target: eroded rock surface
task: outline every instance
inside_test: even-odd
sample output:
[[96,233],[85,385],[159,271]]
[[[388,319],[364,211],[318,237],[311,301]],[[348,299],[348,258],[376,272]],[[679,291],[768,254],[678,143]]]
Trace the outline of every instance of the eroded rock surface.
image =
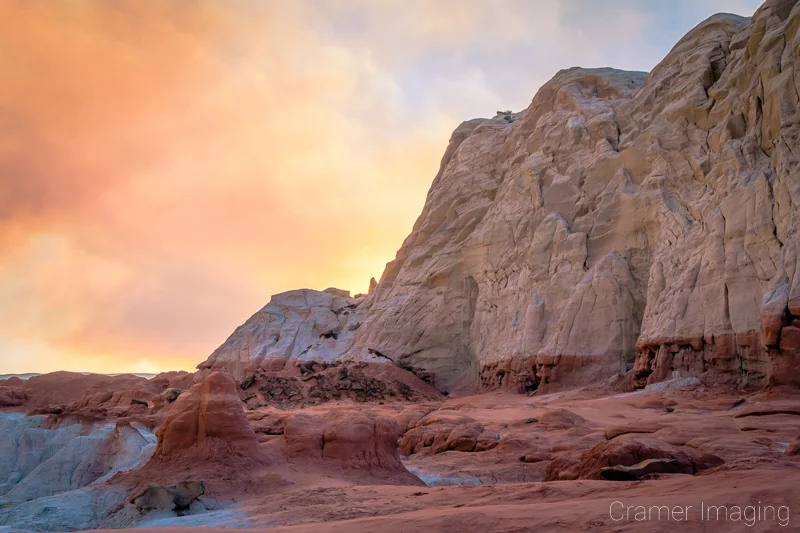
[[214,372],[177,398],[166,415],[166,419],[157,431],[158,443],[155,453],[157,457],[188,453],[200,455],[215,453],[218,446],[223,446],[238,454],[248,457],[257,457],[257,439],[244,413],[242,404],[238,396],[236,385],[231,376],[218,372]]
[[598,383],[627,375],[627,384],[641,387],[668,379],[704,375],[713,382],[757,386],[800,383],[800,265],[797,242],[798,152],[794,147],[800,137],[795,51],[800,47],[800,10],[793,1],[768,1],[750,19],[728,14],[714,15],[690,31],[650,73],[574,68],[561,71],[538,91],[527,110],[464,122],[454,131],[415,227],[368,295],[350,299],[346,292],[298,290],[280,294],[242,326],[200,366],[201,371],[223,370],[240,379],[249,373],[282,369],[287,360],[389,359],[448,393],[497,388],[529,393],[541,386]]
[[355,333],[360,327],[361,316],[357,306],[362,299],[351,298],[347,291],[331,288],[324,291],[305,289],[289,291],[274,296],[266,306],[251,317],[241,326],[203,363],[199,365],[201,372],[222,371],[232,374],[237,380],[260,371],[281,371],[288,360],[302,360],[327,362],[341,358],[351,346]]
[[108,423],[93,425],[73,423],[54,428],[48,426],[46,416],[26,416],[15,413],[0,413],[0,503],[18,503],[81,488],[105,479],[118,472],[134,468],[152,454],[155,444],[154,435],[143,428],[137,428],[125,423],[119,424]]
[[629,372],[638,387],[672,377],[707,373],[716,381],[758,385],[800,382],[800,282],[797,240],[798,102],[796,51],[800,45],[800,8],[793,2],[767,2],[751,19],[717,14],[692,29],[649,74],[605,69],[567,69],[540,88],[529,107],[511,122],[501,118],[467,121],[455,130],[414,229],[360,308],[364,317],[354,345],[356,350],[375,350],[416,372],[433,373],[439,390],[484,387],[528,391],[550,383],[570,384],[595,382]]

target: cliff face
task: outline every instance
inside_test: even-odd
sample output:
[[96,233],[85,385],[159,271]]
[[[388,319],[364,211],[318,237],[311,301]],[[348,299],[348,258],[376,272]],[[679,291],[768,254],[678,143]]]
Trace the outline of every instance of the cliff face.
[[571,69],[559,72],[512,123],[503,118],[465,122],[454,132],[419,220],[365,304],[365,318],[355,348],[372,348],[400,363],[436,375],[436,385],[443,389],[480,386],[526,390],[554,381],[566,383],[601,379],[631,371],[637,385],[710,370],[713,377],[758,385],[800,380],[800,328],[792,321],[800,312],[800,276],[797,271],[797,208],[800,197],[797,58],[800,9],[791,2],[768,2],[750,19],[717,14],[690,31],[650,74],[603,69]]
[[346,353],[354,358],[376,353],[433,378],[438,389],[451,391],[498,387],[523,391],[545,385],[596,382],[626,374],[638,387],[674,376],[705,374],[716,381],[755,385],[800,382],[800,267],[797,255],[797,217],[800,194],[798,103],[800,6],[793,1],[768,1],[751,19],[717,14],[690,31],[650,73],[575,68],[561,71],[539,91],[524,112],[464,122],[453,134],[418,221],[378,284],[357,307],[360,327],[348,337]]

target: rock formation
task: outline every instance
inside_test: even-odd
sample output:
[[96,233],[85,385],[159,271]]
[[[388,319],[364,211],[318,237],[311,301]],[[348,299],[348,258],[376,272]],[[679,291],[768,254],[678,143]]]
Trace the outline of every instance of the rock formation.
[[235,383],[231,377],[215,371],[177,398],[167,413],[165,420],[156,433],[158,445],[155,451],[155,458],[177,454],[213,454],[218,446],[223,446],[233,452],[246,457],[256,458],[258,454],[256,436],[244,413],[242,404],[238,396]]
[[136,467],[152,454],[156,444],[154,435],[143,428],[137,428],[125,423],[84,424],[72,423],[53,428],[48,427],[46,417],[40,416],[31,417],[16,413],[0,413],[0,481],[0,504],[17,503],[50,496],[95,484],[123,471]]
[[293,414],[285,418],[281,437],[269,441],[268,445],[290,464],[328,477],[337,475],[355,479],[360,483],[421,484],[418,479],[407,471],[400,460],[398,452],[398,440],[400,432],[397,422],[392,418],[374,413],[337,410],[318,416],[303,413]]
[[796,70],[800,9],[793,2],[769,1],[750,20],[732,15],[715,15],[691,30],[649,74],[605,69],[567,69],[539,89],[530,106],[511,122],[502,118],[466,121],[455,130],[416,226],[361,307],[364,318],[353,349],[372,349],[417,372],[434,372],[439,390],[484,387],[526,391],[554,381],[562,384],[591,382],[631,372],[636,385],[707,372],[717,380],[756,385],[800,382],[800,281],[797,245],[798,84]]
[[240,383],[245,403],[249,411],[267,406],[288,408],[313,405],[334,400],[352,400],[358,402],[389,400],[415,401],[440,399],[443,395],[413,374],[392,364],[359,362],[353,363],[340,362],[328,363],[313,361],[301,361],[294,364],[287,364],[283,370],[276,372],[262,372],[247,375]]
[[197,367],[202,371],[223,371],[229,373],[239,380],[246,375],[261,371],[281,371],[288,360],[331,361],[342,357],[351,346],[355,332],[359,329],[361,316],[357,309],[360,299],[350,298],[347,291],[330,288],[324,291],[301,289],[275,295],[267,305],[251,317],[241,326],[203,363]]
[[139,511],[160,510],[170,511],[188,509],[191,504],[204,494],[205,488],[203,481],[187,481],[171,485],[155,484],[151,484],[145,489],[135,495],[130,501]]
[[561,71],[538,91],[527,110],[464,122],[453,133],[419,218],[392,262],[362,300],[349,299],[335,291],[294,291],[279,295],[233,334],[200,368],[225,370],[237,376],[290,359],[365,358],[379,354],[431,381],[441,391],[467,391],[490,387],[529,392],[541,386],[597,383],[627,375],[628,383],[640,387],[670,378],[703,375],[711,382],[758,386],[800,383],[800,262],[798,258],[798,97],[797,50],[800,45],[800,10],[792,0],[769,0],[749,19],[727,14],[714,15],[690,31],[650,73],[574,68]]

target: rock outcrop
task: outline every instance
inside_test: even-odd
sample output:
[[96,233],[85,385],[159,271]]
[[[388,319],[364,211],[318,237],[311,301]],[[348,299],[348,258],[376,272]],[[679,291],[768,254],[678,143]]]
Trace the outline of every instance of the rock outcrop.
[[[329,476],[344,476],[355,479],[360,483],[421,484],[419,480],[405,468],[400,459],[398,451],[399,426],[393,418],[363,411],[345,411],[335,410],[321,416],[299,413],[290,415],[283,420],[282,436],[269,441],[268,447],[291,465]],[[275,433],[281,430],[270,428]]]
[[155,436],[143,428],[137,428],[125,423],[86,424],[72,423],[53,428],[48,427],[46,416],[27,416],[16,413],[0,413],[0,505],[8,503],[19,503],[50,496],[96,484],[120,472],[132,469],[147,460],[155,448]]
[[330,288],[322,292],[308,289],[295,290],[275,295],[267,305],[251,317],[241,326],[204,362],[198,366],[201,372],[223,371],[232,375],[239,381],[246,375],[262,371],[281,371],[288,360],[302,360],[328,362],[341,358],[351,347],[355,332],[359,329],[361,316],[357,308],[361,299],[350,298],[347,291]]
[[17,388],[0,386],[0,408],[5,407],[14,407],[23,405],[27,400],[27,395]]
[[258,458],[258,444],[255,434],[246,417],[233,380],[230,376],[215,371],[177,398],[167,413],[165,420],[156,433],[158,444],[155,451],[155,457],[189,454],[200,455],[214,455],[221,447],[245,457]]
[[542,386],[598,383],[627,375],[630,384],[641,387],[668,379],[703,375],[710,382],[757,386],[800,383],[800,262],[798,258],[798,98],[797,50],[800,45],[800,9],[793,0],[769,0],[750,19],[728,14],[714,15],[690,31],[650,73],[574,68],[561,71],[538,91],[527,110],[464,122],[453,133],[414,229],[367,295],[355,300],[337,291],[293,291],[279,296],[235,332],[200,368],[227,371],[237,377],[293,359],[325,360],[382,356],[426,379],[443,392],[496,388],[526,392]]
[[484,387],[526,391],[554,382],[562,384],[595,382],[631,371],[636,386],[679,376],[706,374],[713,380],[758,385],[800,382],[800,266],[797,242],[798,103],[797,58],[800,10],[792,1],[769,1],[751,19],[717,14],[692,29],[649,74],[605,69],[567,69],[540,88],[529,107],[512,120],[468,120],[455,130],[418,221],[372,292],[360,306],[364,317],[353,349],[374,350],[415,371],[433,373],[439,390]]
[[640,438],[624,436],[597,445],[583,454],[577,463],[572,461],[569,456],[555,458],[548,463],[546,475],[548,480],[569,479],[598,479],[621,480],[637,479],[648,474],[669,473],[679,473],[692,474],[721,465],[724,461],[715,455],[702,452],[686,446],[676,446],[651,438]]
[[293,364],[287,364],[283,370],[276,372],[262,372],[247,375],[239,384],[248,410],[269,406],[284,408],[295,408],[339,400],[352,400],[360,403],[385,400],[418,401],[441,399],[442,395],[429,384],[424,382],[415,375],[388,362],[380,363],[369,363],[365,361],[354,363],[341,362],[329,363],[313,361],[303,361]]
[[192,503],[204,494],[205,488],[203,481],[186,481],[171,485],[155,484],[151,484],[145,489],[135,495],[130,501],[139,511],[162,510],[168,511],[188,509]]

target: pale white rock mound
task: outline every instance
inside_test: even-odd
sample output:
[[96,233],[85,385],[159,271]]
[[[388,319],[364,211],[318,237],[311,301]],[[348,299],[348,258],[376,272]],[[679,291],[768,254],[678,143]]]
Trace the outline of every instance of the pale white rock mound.
[[73,423],[54,428],[47,427],[45,416],[27,416],[16,413],[0,413],[0,504],[21,503],[77,489],[105,481],[118,472],[134,468],[151,455],[156,445],[155,436],[143,428],[137,428],[127,424],[102,424],[92,425]]
[[0,531],[69,531],[95,528],[126,500],[125,488],[105,484],[108,480],[120,472],[137,468],[151,456],[156,446],[156,436],[144,428],[138,428],[128,424],[95,424],[65,423],[56,427],[50,427],[46,416],[28,416],[18,413],[0,413],[0,527]]
[[351,348],[355,334],[360,327],[361,316],[359,305],[363,298],[351,298],[348,291],[331,288],[322,291],[304,289],[290,291],[273,296],[269,303],[245,322],[203,363],[197,367],[202,370],[201,376],[208,372],[221,371],[232,374],[236,380],[259,371],[280,371],[288,360],[310,360],[327,362],[339,359]]
[[769,1],[750,19],[725,14],[713,16],[689,32],[649,74],[608,69],[567,69],[540,88],[529,107],[520,114],[467,121],[455,130],[415,227],[360,308],[364,317],[352,351],[374,350],[417,372],[432,373],[440,390],[500,387],[524,391],[550,383],[593,383],[627,373],[639,387],[668,378],[704,374],[711,379],[757,385],[800,382],[800,263],[797,259],[798,167],[800,8],[794,1]]

